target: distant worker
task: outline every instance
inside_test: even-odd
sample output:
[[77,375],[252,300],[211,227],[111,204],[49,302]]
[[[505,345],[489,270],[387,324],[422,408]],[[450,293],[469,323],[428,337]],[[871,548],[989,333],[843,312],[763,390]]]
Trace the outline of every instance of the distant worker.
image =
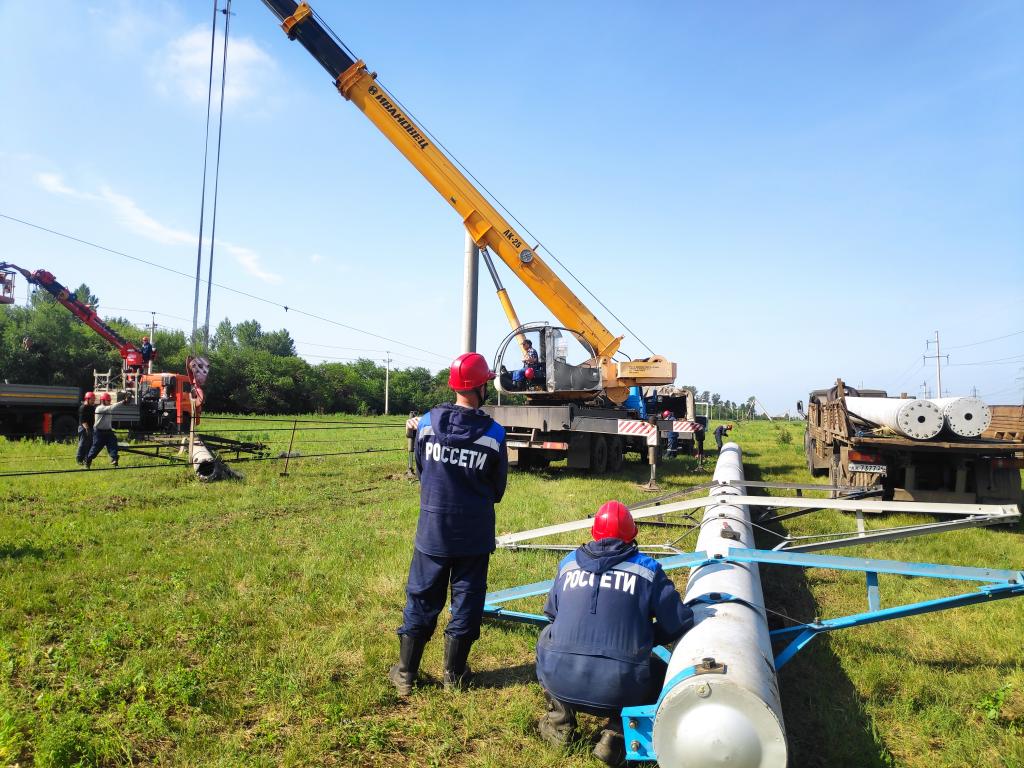
[[522,344],[523,350],[523,365],[521,369],[513,372],[513,383],[516,389],[526,389],[534,378],[538,372],[539,364],[539,357],[537,352],[534,348],[531,340],[525,339]]
[[547,714],[539,721],[540,736],[552,746],[565,746],[576,737],[577,711],[608,718],[593,754],[608,765],[622,765],[626,754],[620,713],[623,707],[655,703],[665,680],[666,665],[651,653],[653,646],[677,641],[693,624],[693,615],[657,561],[640,553],[635,542],[637,527],[627,507],[615,500],[605,503],[596,514],[592,528],[593,540],[562,559],[543,611],[553,621],[540,634],[537,646],[537,676],[547,696]]
[[89,391],[84,394],[83,400],[79,407],[78,414],[78,445],[76,455],[76,463],[80,465],[85,463],[86,457],[92,445],[95,416],[95,392]]
[[467,660],[471,646],[479,636],[487,585],[489,558],[495,547],[495,504],[501,500],[506,488],[508,460],[504,428],[480,409],[487,399],[488,382],[496,377],[481,354],[467,353],[458,357],[450,366],[449,386],[456,392],[456,403],[437,406],[420,419],[416,434],[415,459],[421,484],[419,517],[406,590],[407,596],[402,625],[398,630],[400,642],[399,662],[390,668],[389,678],[401,696],[410,695],[426,644],[433,635],[450,586],[452,615],[445,631],[443,687],[460,690],[468,684],[471,673]]
[[726,425],[720,425],[714,430],[714,434],[717,450],[720,454],[723,446],[723,440],[727,435],[729,431],[733,430],[733,426],[731,423]]
[[155,355],[155,351],[154,348],[150,342],[149,336],[143,336],[140,351],[143,362],[143,367],[146,373],[152,373],[151,362]]
[[[678,435],[671,426],[668,435],[668,446],[666,454],[668,458],[674,458],[679,452]],[[666,410],[662,412],[661,417],[664,420],[674,421],[675,417],[672,411]]]
[[704,451],[704,443],[706,436],[706,431],[704,425],[698,421],[696,430],[694,434],[696,465],[699,469],[703,469]]
[[92,446],[84,462],[87,469],[91,468],[91,464],[105,446],[113,467],[118,467],[119,463],[117,439],[112,427],[112,417],[115,406],[111,404],[111,396],[109,392],[103,392],[100,397],[100,404],[95,409],[95,419],[93,433]]

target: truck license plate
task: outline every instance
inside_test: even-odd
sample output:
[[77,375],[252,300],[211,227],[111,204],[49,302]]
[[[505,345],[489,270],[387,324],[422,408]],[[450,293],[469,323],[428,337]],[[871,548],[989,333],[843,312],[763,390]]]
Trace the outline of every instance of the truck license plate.
[[886,475],[887,471],[886,465],[860,463],[858,462],[849,462],[849,470],[853,472],[877,473],[876,474]]

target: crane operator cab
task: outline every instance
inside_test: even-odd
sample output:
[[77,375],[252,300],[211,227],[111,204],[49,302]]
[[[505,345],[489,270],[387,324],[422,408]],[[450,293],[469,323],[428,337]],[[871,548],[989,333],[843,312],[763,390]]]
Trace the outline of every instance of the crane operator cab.
[[[533,323],[521,326],[510,334],[502,341],[495,359],[495,367],[498,372],[497,387],[504,393],[525,395],[532,400],[585,400],[594,398],[602,392],[601,372],[596,363],[596,354],[590,344],[576,332],[544,323]],[[578,364],[571,363],[570,359],[581,360]]]

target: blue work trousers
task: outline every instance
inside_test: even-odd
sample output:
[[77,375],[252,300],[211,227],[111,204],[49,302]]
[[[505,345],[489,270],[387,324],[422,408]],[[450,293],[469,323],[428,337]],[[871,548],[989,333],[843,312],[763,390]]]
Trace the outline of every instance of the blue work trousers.
[[76,455],[76,462],[80,464],[83,463],[92,445],[93,431],[85,428],[80,425],[78,428],[78,443]]
[[93,429],[93,435],[92,446],[86,459],[90,462],[97,457],[105,446],[112,462],[118,462],[118,444],[114,430],[98,429]]
[[475,641],[479,636],[487,585],[487,576],[490,554],[448,557],[429,555],[414,548],[406,590],[407,600],[403,615],[403,623],[397,634],[430,639],[435,631],[439,614],[444,606],[450,584],[451,600],[451,618],[445,632],[447,636]]

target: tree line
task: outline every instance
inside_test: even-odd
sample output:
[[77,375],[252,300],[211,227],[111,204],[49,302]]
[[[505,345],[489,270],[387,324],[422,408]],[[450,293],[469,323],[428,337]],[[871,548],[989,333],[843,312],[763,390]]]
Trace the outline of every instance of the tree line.
[[[334,413],[375,414],[384,412],[386,370],[376,360],[362,359],[352,362],[325,362],[313,365],[297,355],[294,342],[287,330],[265,331],[255,319],[233,324],[225,318],[212,333],[209,354],[211,373],[206,389],[206,409],[230,413]],[[122,366],[119,352],[44,291],[35,291],[28,306],[3,306],[0,310],[0,379],[12,383],[72,386],[85,390],[93,388],[93,370],[118,372]],[[422,412],[439,403],[451,400],[446,368],[435,374],[423,366],[390,370],[389,413]],[[183,331],[157,329],[152,340],[158,354],[153,370],[183,373],[191,342]],[[138,346],[149,328],[136,325],[123,317],[103,317],[123,337]],[[99,302],[84,283],[74,292],[80,300],[96,307]]]
[[[295,343],[286,329],[267,331],[255,319],[234,324],[227,318],[219,323],[211,335],[209,353],[211,374],[206,387],[206,408],[211,411],[246,414],[345,413],[370,415],[384,412],[386,370],[379,362],[371,359],[311,364],[297,354]],[[121,367],[120,353],[43,290],[33,292],[28,306],[0,306],[0,378],[10,383],[64,385],[86,390],[93,388],[93,370],[118,372]],[[389,413],[423,412],[437,404],[451,400],[446,367],[435,374],[423,366],[391,369],[388,391]],[[157,328],[152,340],[158,354],[154,370],[182,373],[192,344],[183,331]],[[756,417],[753,396],[742,403],[722,399],[719,394],[689,386],[698,401],[712,404],[715,419],[735,420]],[[138,345],[149,329],[117,316],[104,318],[120,335]],[[99,300],[85,283],[74,292],[80,300],[98,309]],[[507,402],[519,402],[522,397],[510,397]]]

